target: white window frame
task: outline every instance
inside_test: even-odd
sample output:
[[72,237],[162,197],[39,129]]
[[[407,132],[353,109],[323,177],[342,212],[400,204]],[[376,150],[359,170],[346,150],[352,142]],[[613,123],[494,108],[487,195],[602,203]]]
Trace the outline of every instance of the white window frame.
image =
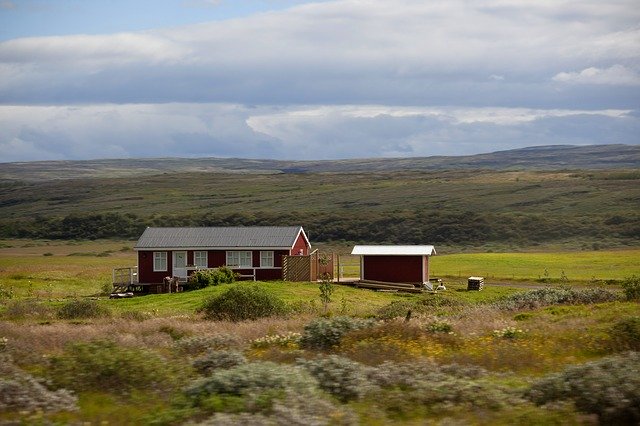
[[252,251],[226,251],[226,266],[234,268],[240,268],[244,269],[249,268],[253,268],[253,255]]
[[[194,251],[194,266],[202,268],[208,268],[208,251]],[[200,260],[201,262],[198,261]]]
[[153,272],[166,272],[168,269],[168,252],[164,251],[159,251],[157,252],[153,252]]
[[274,251],[260,251],[260,267],[263,268],[273,268],[274,266]]

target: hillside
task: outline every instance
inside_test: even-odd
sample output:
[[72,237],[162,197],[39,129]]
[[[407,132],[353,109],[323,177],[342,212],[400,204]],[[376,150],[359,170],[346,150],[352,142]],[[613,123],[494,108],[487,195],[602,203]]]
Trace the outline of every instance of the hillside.
[[596,145],[592,146],[543,146],[467,156],[450,156],[403,158],[382,158],[316,161],[289,161],[222,158],[174,158],[118,159],[75,161],[48,161],[17,163],[0,163],[0,180],[39,181],[53,179],[65,179],[119,177],[173,173],[191,173],[196,172],[257,174],[286,173],[328,173],[387,171],[417,171],[486,169],[495,170],[535,170],[640,168],[640,145]]

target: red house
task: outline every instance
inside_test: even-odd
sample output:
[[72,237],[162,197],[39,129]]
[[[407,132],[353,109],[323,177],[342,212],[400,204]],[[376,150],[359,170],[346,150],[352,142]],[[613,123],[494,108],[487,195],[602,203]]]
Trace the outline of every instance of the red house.
[[147,228],[133,248],[137,251],[138,263],[138,283],[143,284],[162,283],[164,278],[168,276],[186,278],[189,270],[227,266],[243,276],[252,277],[257,280],[267,280],[282,279],[282,257],[286,255],[309,254],[310,243],[302,227],[298,226],[289,227],[200,227],[178,228]]
[[430,288],[429,279],[429,256],[437,254],[433,245],[400,246],[388,246],[382,245],[376,246],[356,245],[352,251],[352,255],[361,255],[360,279],[364,280],[397,283],[405,283],[420,284]]

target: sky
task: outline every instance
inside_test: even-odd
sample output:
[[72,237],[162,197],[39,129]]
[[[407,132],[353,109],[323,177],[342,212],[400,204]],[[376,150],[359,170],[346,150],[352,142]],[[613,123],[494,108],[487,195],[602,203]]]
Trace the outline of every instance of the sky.
[[640,8],[637,0],[329,0],[323,1],[279,0],[0,0],[0,162],[152,157],[231,157],[305,160],[474,154],[543,145],[640,144]]

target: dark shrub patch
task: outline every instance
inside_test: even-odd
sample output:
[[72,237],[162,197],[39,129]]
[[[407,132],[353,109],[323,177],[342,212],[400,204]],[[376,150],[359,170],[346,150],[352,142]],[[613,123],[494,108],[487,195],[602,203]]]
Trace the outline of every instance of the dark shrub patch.
[[376,321],[347,317],[338,317],[330,319],[321,318],[316,320],[305,326],[303,334],[300,343],[301,347],[311,349],[328,349],[338,344],[343,336],[347,332],[361,329],[373,326]]
[[81,319],[96,318],[110,316],[110,311],[106,308],[99,305],[97,301],[89,299],[75,299],[67,302],[58,309],[57,314],[58,318],[65,319]]
[[640,353],[631,352],[626,354],[580,365],[568,367],[563,372],[551,375],[537,382],[525,393],[526,397],[536,404],[540,405],[562,401],[572,401],[578,410],[586,413],[597,414],[601,424],[638,424],[640,420],[640,376],[638,372],[640,368]]
[[186,290],[194,290],[217,285],[236,282],[236,274],[230,269],[224,266],[219,268],[197,271],[190,276],[184,288]]
[[121,347],[111,341],[94,341],[74,344],[67,347],[62,355],[51,358],[48,375],[54,385],[78,391],[99,389],[110,391],[129,391],[133,389],[150,389],[159,390],[168,389],[174,386],[180,376],[176,366],[166,360],[156,353],[142,349]]
[[232,321],[253,320],[266,317],[283,315],[287,313],[287,308],[285,303],[279,298],[258,285],[239,285],[230,288],[221,294],[210,298],[205,301],[198,311],[204,313],[205,319],[218,320],[228,320]]

